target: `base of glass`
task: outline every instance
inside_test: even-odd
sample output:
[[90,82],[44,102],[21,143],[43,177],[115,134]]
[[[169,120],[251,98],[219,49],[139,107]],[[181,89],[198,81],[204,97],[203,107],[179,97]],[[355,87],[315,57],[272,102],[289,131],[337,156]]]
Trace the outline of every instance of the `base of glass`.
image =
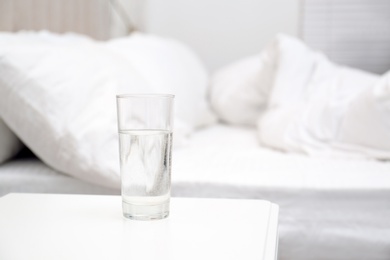
[[125,201],[122,201],[123,216],[126,218],[134,220],[154,220],[163,219],[169,216],[169,200],[164,203],[155,205],[137,205],[131,204]]

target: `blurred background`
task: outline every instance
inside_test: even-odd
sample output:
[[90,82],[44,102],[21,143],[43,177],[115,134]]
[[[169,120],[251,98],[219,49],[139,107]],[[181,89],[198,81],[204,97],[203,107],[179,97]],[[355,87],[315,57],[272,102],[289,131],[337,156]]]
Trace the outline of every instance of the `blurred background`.
[[[54,0],[0,0],[0,30],[36,29],[47,28],[56,31],[66,31],[67,27],[74,32],[76,23],[80,33],[86,33],[86,29],[93,29],[92,35],[99,39],[106,39],[123,35],[134,27],[141,31],[174,38],[186,43],[198,53],[210,72],[234,60],[257,53],[278,33],[284,33],[302,38],[308,44],[325,52],[333,61],[378,73],[384,73],[390,66],[390,5],[390,1],[386,0],[245,0],[210,0],[206,1],[188,0],[184,1],[178,0],[89,0],[82,1],[72,0],[68,1]],[[62,25],[58,20],[62,18]],[[58,22],[53,21],[57,18]]]
[[[321,51],[334,62],[382,75],[390,69],[390,0],[0,0],[0,196],[15,192],[36,193],[119,194],[119,162],[115,96],[124,89],[129,93],[139,93],[139,89],[176,95],[175,110],[183,113],[175,119],[176,127],[182,119],[182,128],[175,129],[175,143],[182,137],[183,147],[174,151],[172,182],[172,195],[180,197],[203,197],[270,200],[280,205],[279,229],[280,233],[279,259],[301,260],[336,259],[390,259],[390,230],[388,218],[390,214],[390,153],[389,124],[390,74],[380,76],[359,71],[345,69],[328,61],[312,49]],[[344,136],[352,138],[353,149],[363,144],[362,159],[327,157],[348,117],[352,123]],[[290,48],[288,54],[283,47],[279,54],[286,57],[281,74],[273,73],[279,68],[258,53],[280,33],[292,36],[283,38]],[[305,130],[296,144],[324,151],[323,157],[280,149],[279,144],[287,140],[291,129]],[[308,128],[308,120],[293,121],[298,118],[306,119],[311,114],[313,128]],[[349,97],[356,97],[361,88],[362,97],[353,103]],[[322,91],[307,99],[313,89]],[[285,102],[272,102],[275,96]],[[306,110],[300,109],[307,102]]]

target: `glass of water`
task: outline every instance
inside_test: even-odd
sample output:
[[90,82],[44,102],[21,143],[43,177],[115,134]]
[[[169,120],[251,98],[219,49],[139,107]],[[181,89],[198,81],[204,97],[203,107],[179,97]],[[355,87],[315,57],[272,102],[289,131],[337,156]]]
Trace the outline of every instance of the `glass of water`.
[[121,186],[123,214],[126,218],[141,220],[149,220],[166,218],[169,214],[169,207],[171,183],[171,160],[173,117],[173,107],[174,95],[162,94],[126,94],[122,95],[117,95],[117,109],[120,152]]

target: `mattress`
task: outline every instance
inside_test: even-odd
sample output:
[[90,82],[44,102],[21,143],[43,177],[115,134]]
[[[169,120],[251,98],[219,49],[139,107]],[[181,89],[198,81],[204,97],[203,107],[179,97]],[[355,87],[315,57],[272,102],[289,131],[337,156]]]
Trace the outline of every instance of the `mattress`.
[[[191,138],[187,145],[173,150],[172,191],[173,196],[190,197],[265,199],[280,205],[279,227],[280,235],[279,259],[319,260],[324,259],[390,259],[390,172],[390,162],[346,160],[338,160],[323,158],[310,158],[306,156],[288,154],[262,147],[258,142],[255,128],[235,127],[223,125],[217,125],[197,131]],[[59,193],[118,194],[119,191],[95,186],[54,171],[36,159],[13,160],[0,167],[0,196],[9,192],[42,192]]]
[[0,166],[0,196],[13,192],[36,193],[51,193],[74,194],[101,194],[110,195],[121,194],[118,190],[101,187],[91,184],[82,181],[58,172],[47,166],[36,158],[25,158],[10,161]]

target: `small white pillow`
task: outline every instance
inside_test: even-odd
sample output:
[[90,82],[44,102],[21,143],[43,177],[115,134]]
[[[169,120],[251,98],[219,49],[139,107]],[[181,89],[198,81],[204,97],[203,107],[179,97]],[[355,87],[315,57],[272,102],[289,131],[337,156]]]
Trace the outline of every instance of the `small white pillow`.
[[269,56],[273,53],[272,44],[265,50],[270,49],[259,54],[248,57],[232,63],[218,70],[213,76],[211,81],[210,96],[211,106],[217,114],[219,118],[228,123],[235,124],[255,126],[258,118],[265,111],[269,94],[272,84],[274,70],[273,59]]
[[22,144],[17,137],[7,126],[0,118],[0,164],[6,161],[11,158],[15,155],[21,150],[22,146]]
[[251,57],[245,58],[224,67],[216,72],[213,76],[211,83],[210,95],[212,107],[219,117],[219,118],[228,123],[235,124],[254,125],[264,104],[264,98],[258,90],[261,83],[259,78],[261,70],[261,55],[257,55]]

